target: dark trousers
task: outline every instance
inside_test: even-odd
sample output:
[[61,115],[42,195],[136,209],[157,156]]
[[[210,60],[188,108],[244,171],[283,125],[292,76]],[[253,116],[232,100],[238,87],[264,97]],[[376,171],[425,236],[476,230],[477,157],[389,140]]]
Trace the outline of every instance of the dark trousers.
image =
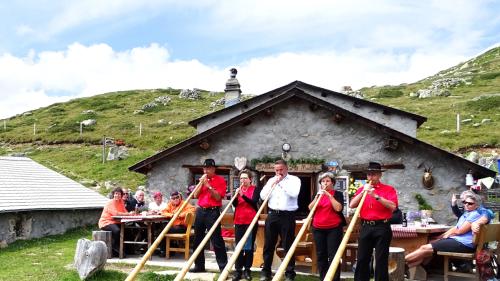
[[373,225],[362,225],[358,242],[358,250],[355,274],[355,280],[360,281],[370,281],[370,262],[373,252],[374,247],[375,249],[375,281],[389,281],[388,266],[389,249],[392,236],[392,232],[389,223]]
[[[271,268],[277,241],[279,235],[281,239],[282,247],[285,253],[288,252],[295,238],[295,212],[291,211],[289,212],[281,212],[277,213],[273,212],[269,212],[265,224],[265,241],[263,251],[264,265],[262,269],[263,274],[271,277]],[[295,255],[293,255],[286,269],[285,276],[292,278],[295,278]]]
[[112,233],[112,248],[113,256],[116,255],[117,257],[119,253],[120,239],[120,225],[118,224],[109,224],[100,229],[106,231],[111,231]]
[[[343,230],[342,227],[334,227],[336,228],[324,229],[313,228],[313,232],[314,238],[316,244],[317,262],[320,276],[320,280],[323,280],[327,272],[339,246],[340,246],[343,234]],[[338,268],[334,276],[334,281],[340,281],[340,268]]]
[[[236,271],[242,272],[243,266],[248,272],[251,268],[253,262],[254,252],[254,245],[256,237],[257,229],[257,225],[255,225],[251,233],[251,236],[246,239],[251,241],[251,250],[242,250],[239,255],[236,261],[235,266]],[[235,227],[235,242],[237,245],[247,230],[250,225],[244,225],[236,224]]]
[[[213,209],[209,210],[197,208],[196,212],[196,216],[194,224],[195,235],[193,249],[199,248],[198,247],[205,236],[205,232],[213,226],[220,215],[220,209]],[[221,270],[226,266],[227,262],[227,255],[224,241],[221,234],[221,228],[220,223],[217,226],[210,239],[213,245],[216,257],[217,264]],[[198,255],[195,261],[195,267],[203,269],[205,268],[205,258],[203,252]]]

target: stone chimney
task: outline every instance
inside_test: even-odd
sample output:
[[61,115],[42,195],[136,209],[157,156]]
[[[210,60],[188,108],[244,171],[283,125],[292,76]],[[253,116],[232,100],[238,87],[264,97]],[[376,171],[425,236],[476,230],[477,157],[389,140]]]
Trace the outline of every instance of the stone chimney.
[[240,85],[237,79],[236,80],[237,71],[235,68],[231,68],[230,71],[230,77],[227,81],[226,83],[225,94],[225,107],[228,107],[240,102],[241,92]]

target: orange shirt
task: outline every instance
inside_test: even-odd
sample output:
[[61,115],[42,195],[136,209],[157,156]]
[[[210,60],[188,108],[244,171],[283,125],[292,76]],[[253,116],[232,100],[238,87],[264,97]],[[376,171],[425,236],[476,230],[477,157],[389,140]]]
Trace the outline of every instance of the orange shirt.
[[[189,203],[188,202],[183,210],[174,222],[172,226],[182,225],[186,225],[184,224],[184,220],[185,218],[187,213],[194,213],[195,209],[195,207]],[[161,215],[168,217],[172,217],[176,211],[180,208],[184,201],[182,199],[179,204],[180,205],[174,206],[171,201],[168,203],[166,208],[162,211]]]
[[120,222],[112,218],[112,216],[118,215],[118,213],[127,213],[123,200],[122,200],[117,201],[113,199],[106,203],[98,223],[99,228],[102,228],[108,225],[113,224],[119,224]]

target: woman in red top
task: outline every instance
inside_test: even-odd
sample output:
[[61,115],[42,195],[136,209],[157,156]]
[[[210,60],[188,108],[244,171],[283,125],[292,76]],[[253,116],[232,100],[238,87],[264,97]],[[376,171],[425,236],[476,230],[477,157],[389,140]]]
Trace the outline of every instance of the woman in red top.
[[106,203],[98,223],[98,225],[101,230],[110,231],[112,232],[112,248],[113,256],[118,256],[119,251],[120,231],[120,225],[119,221],[115,220],[112,216],[123,215],[129,215],[126,209],[122,198],[123,196],[123,191],[120,187],[113,189],[112,193],[113,195],[113,199]]
[[[314,239],[316,244],[317,260],[320,276],[320,280],[324,279],[337,250],[341,242],[343,234],[343,226],[347,224],[342,213],[344,202],[343,193],[339,191],[334,190],[335,180],[335,176],[329,172],[319,175],[319,181],[321,188],[315,198],[309,205],[309,210],[313,207],[316,201],[320,200],[316,209],[312,222]],[[333,280],[340,281],[340,270],[337,270]]]
[[[260,191],[252,183],[252,177],[251,172],[247,170],[243,170],[240,174],[240,187],[238,190],[238,195],[237,199],[233,201],[233,205],[235,208],[234,220],[235,228],[235,240],[236,244],[240,241],[256,214]],[[252,280],[250,269],[252,265],[255,239],[257,230],[257,226],[256,224],[251,234],[246,241],[246,242],[236,261],[235,266],[236,271],[232,280],[240,280],[242,277],[247,280]],[[245,269],[243,272],[243,266]]]

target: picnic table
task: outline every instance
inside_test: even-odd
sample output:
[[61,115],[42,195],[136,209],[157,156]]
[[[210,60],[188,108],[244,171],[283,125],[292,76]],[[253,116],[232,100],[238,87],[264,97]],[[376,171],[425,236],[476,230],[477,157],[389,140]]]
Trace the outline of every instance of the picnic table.
[[[120,241],[119,258],[122,259],[124,251],[124,244],[140,244],[147,245],[147,249],[151,246],[153,239],[154,224],[157,223],[168,222],[169,218],[159,215],[127,215],[125,216],[113,216],[113,218],[119,221],[121,225],[120,234]],[[147,233],[147,241],[125,241],[125,228],[129,228],[126,224],[133,222],[140,224],[140,228],[146,229]],[[136,227],[129,227],[132,228],[138,228]]]

